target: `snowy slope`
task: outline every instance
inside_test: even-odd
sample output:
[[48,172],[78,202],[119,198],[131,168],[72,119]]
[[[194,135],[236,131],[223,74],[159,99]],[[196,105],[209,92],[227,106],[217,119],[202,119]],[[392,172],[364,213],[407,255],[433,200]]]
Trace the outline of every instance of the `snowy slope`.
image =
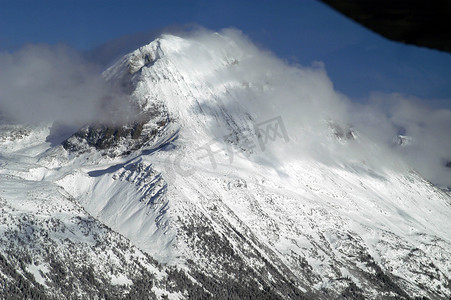
[[[28,187],[48,187],[49,204],[59,207],[70,206],[69,211],[91,216],[128,239],[135,246],[164,264],[180,270],[214,299],[225,298],[287,299],[340,297],[391,298],[427,297],[435,300],[451,297],[451,196],[424,179],[388,147],[374,141],[349,122],[348,100],[335,92],[322,66],[306,68],[288,66],[268,53],[263,53],[234,30],[221,33],[204,33],[186,37],[165,35],[124,57],[104,73],[106,80],[125,89],[143,117],[134,123],[112,128],[86,127],[70,138],[61,146],[51,147],[46,140],[48,129],[6,129],[0,150],[1,161],[10,167],[2,169],[2,176],[13,176],[14,184],[2,184],[2,198],[14,204],[12,188],[17,185],[24,194]],[[126,278],[133,281],[126,273],[114,279]],[[58,215],[56,207],[47,214]],[[16,209],[26,212],[26,204]],[[66,223],[73,217],[61,216]],[[49,195],[60,195],[54,201]]]
[[[35,128],[19,126],[5,126],[0,129],[0,136],[3,140],[0,161],[1,168],[0,173],[0,299],[55,299],[94,298],[122,299],[127,298],[154,299],[166,296],[172,299],[187,298],[186,284],[189,280],[183,276],[179,276],[176,270],[165,268],[147,254],[135,247],[129,240],[98,221],[86,212],[73,197],[58,185],[48,179],[55,171],[38,163],[37,155],[50,148],[45,140],[49,133],[49,127],[44,124]],[[197,290],[195,286],[190,290]]]

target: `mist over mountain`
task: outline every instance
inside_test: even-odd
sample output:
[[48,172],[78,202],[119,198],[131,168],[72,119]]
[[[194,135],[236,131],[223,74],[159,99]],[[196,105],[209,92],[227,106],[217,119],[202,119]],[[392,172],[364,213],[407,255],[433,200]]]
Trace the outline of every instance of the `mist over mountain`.
[[[201,29],[185,33],[161,34],[149,43],[121,57],[101,73],[99,67],[67,48],[56,46],[29,46],[15,53],[0,54],[0,111],[15,124],[1,125],[0,137],[1,216],[5,221],[0,230],[10,245],[0,247],[1,286],[26,286],[27,293],[42,293],[42,297],[58,297],[53,290],[61,276],[80,279],[59,298],[99,296],[122,298],[138,295],[142,298],[205,299],[324,299],[344,297],[376,299],[445,298],[450,296],[451,258],[450,185],[451,110],[428,108],[424,100],[398,94],[374,93],[366,103],[356,103],[335,90],[324,63],[313,61],[310,67],[292,64],[257,46],[239,30],[227,29],[217,32]],[[61,143],[49,140],[57,122],[78,127]],[[73,257],[58,256],[54,258],[42,249],[70,251],[67,243],[75,243]],[[89,257],[87,269],[65,269],[64,265],[82,260]],[[24,248],[17,256],[9,250]],[[24,292],[18,288],[13,291],[23,296]]]
[[[405,161],[429,180],[443,187],[451,186],[451,172],[445,165],[450,159],[451,137],[448,132],[451,122],[450,111],[446,109],[435,109],[427,107],[427,101],[398,94],[374,94],[368,100],[368,104],[354,103],[344,95],[337,93],[327,75],[327,66],[317,61],[311,66],[300,66],[286,63],[265,50],[260,50],[237,30],[226,30],[222,34],[238,46],[228,55],[240,58],[240,63],[231,68],[219,71],[216,75],[221,80],[236,78],[245,83],[271,81],[271,88],[257,95],[248,96],[245,89],[234,89],[243,105],[248,105],[249,110],[266,116],[281,115],[292,131],[300,133],[301,129],[319,127],[318,123],[330,118],[343,126],[350,126],[363,132],[378,145],[398,157],[384,157],[380,154],[367,152],[359,153],[358,146],[354,147],[352,155],[366,155],[366,161],[375,160],[373,164],[385,164],[384,160],[399,159]],[[121,89],[107,84],[100,76],[100,65],[118,54],[131,41],[137,43],[150,35],[157,36],[159,32],[148,32],[109,43],[92,54],[89,61],[84,59],[75,51],[63,46],[30,45],[17,52],[0,56],[2,93],[0,105],[3,115],[12,120],[29,123],[54,120],[71,125],[80,126],[91,123],[115,122],[120,123],[132,118],[137,113],[127,100],[128,95]],[[201,28],[183,34],[179,28],[172,28],[172,32],[178,31],[180,36],[187,36],[196,43],[201,43],[210,48],[210,52],[198,53],[199,48],[183,50],[199,70],[213,56],[222,54],[222,39]],[[315,135],[301,136],[304,143],[291,142],[294,152],[302,152],[306,147],[315,148],[311,154],[324,153],[322,160],[338,155],[343,149],[319,149],[321,142],[313,139]],[[413,139],[408,147],[397,147],[395,140],[400,133]],[[258,88],[263,90],[268,87],[262,84]],[[225,105],[236,105],[225,100]],[[96,64],[91,59],[97,59],[100,64]]]
[[68,47],[61,45],[52,46],[48,45],[28,45],[15,53],[0,53],[0,87],[2,91],[0,98],[0,109],[5,117],[14,122],[26,123],[49,122],[56,121],[70,125],[80,126],[86,123],[103,122],[124,122],[127,118],[132,116],[133,111],[127,100],[127,95],[121,92],[120,88],[114,87],[106,83],[102,78],[99,66],[82,58],[78,52]]

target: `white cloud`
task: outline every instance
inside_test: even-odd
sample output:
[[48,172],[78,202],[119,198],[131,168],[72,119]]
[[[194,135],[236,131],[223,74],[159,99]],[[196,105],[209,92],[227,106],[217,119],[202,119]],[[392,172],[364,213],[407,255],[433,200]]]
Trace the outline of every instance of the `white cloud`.
[[[116,119],[126,115],[129,110],[127,97],[116,89],[106,84],[101,77],[100,70],[94,65],[83,60],[78,53],[64,46],[29,45],[14,53],[0,53],[0,110],[4,116],[15,122],[30,123],[48,121],[57,121],[69,125],[80,125],[91,122],[111,120],[112,113]],[[114,111],[121,113],[114,115]]]
[[[294,159],[308,156],[336,166],[361,165],[383,172],[384,168],[411,168],[416,170],[429,180],[441,186],[451,186],[451,169],[445,166],[451,159],[451,110],[427,108],[427,100],[414,99],[396,94],[373,94],[366,104],[352,102],[345,96],[335,91],[323,63],[317,61],[310,67],[288,64],[266,51],[260,50],[238,30],[223,30],[219,35],[204,30],[187,36],[194,44],[183,52],[197,62],[191,68],[203,68],[203,63],[212,61],[212,57],[220,56],[230,60],[231,64],[226,68],[218,68],[206,79],[210,82],[241,82],[241,85],[230,85],[222,100],[229,107],[229,111],[237,111],[236,106],[242,106],[262,121],[281,114],[292,140],[286,145],[273,145],[272,153],[275,159],[286,160],[290,157]],[[338,126],[345,132],[351,130],[358,136],[356,140],[340,140],[335,137],[331,126]],[[408,145],[396,144],[399,134],[407,135],[412,142]]]
[[[281,115],[290,136],[290,143],[282,145],[274,144],[270,152],[275,160],[284,160],[311,157],[335,166],[357,165],[361,164],[382,172],[384,168],[414,168],[428,179],[441,186],[451,186],[451,168],[444,167],[451,158],[451,110],[427,108],[427,100],[414,99],[396,94],[373,94],[366,104],[352,102],[345,96],[336,92],[323,64],[317,61],[310,67],[288,64],[267,51],[261,50],[239,31],[227,29],[218,34],[204,30],[188,33],[185,37],[193,42],[191,47],[184,48],[178,59],[189,58],[190,62],[185,65],[188,71],[196,69],[212,87],[229,81],[228,92],[219,97],[230,112],[248,110],[257,120],[264,120]],[[62,46],[35,45],[26,47],[16,53],[0,55],[0,111],[20,122],[59,121],[71,125],[115,120],[119,122],[132,116],[127,97],[104,82],[97,67],[85,61],[74,51]],[[352,130],[358,137],[354,140],[340,140],[335,137],[333,125],[345,132]],[[213,58],[221,56],[229,63],[228,68],[219,66],[211,71]],[[412,142],[407,145],[395,144],[398,134],[408,135]]]

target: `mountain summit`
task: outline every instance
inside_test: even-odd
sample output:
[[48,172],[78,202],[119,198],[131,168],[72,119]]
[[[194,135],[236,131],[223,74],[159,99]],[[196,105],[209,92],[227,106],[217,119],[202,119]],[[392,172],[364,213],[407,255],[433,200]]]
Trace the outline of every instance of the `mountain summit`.
[[[350,110],[349,100],[335,91],[321,62],[310,68],[290,65],[257,48],[237,31],[229,30],[219,33],[203,32],[184,37],[165,35],[125,56],[103,73],[105,80],[126,92],[136,113],[120,124],[88,124],[58,146],[46,142],[51,126],[3,126],[0,137],[1,218],[5,220],[0,230],[3,242],[0,247],[0,286],[9,286],[19,296],[21,285],[44,298],[68,298],[96,295],[100,298],[162,298],[166,295],[173,299],[317,299],[344,297],[354,299],[408,299],[416,297],[443,299],[451,296],[451,196],[425,179],[399,155],[396,131],[386,144],[375,138]],[[81,278],[62,294],[55,290],[63,276]],[[79,266],[89,261],[86,272]],[[59,251],[68,254],[50,257]],[[402,149],[411,146],[403,142]]]

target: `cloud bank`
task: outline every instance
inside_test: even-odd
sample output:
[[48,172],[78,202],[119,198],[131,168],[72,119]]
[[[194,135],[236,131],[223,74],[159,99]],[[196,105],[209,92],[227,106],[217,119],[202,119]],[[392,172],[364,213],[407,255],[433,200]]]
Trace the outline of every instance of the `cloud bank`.
[[[297,159],[308,156],[335,166],[358,166],[372,170],[395,169],[415,169],[427,179],[442,187],[451,187],[451,168],[446,166],[451,160],[451,110],[427,107],[428,99],[418,99],[398,94],[373,94],[364,104],[354,102],[336,91],[323,63],[315,62],[309,67],[290,64],[276,57],[268,51],[261,50],[238,30],[224,30],[218,34],[204,30],[184,36],[192,42],[190,47],[184,48],[179,59],[183,62],[183,57],[189,57],[193,64],[186,64],[187,70],[195,70],[204,76],[200,80],[208,82],[208,86],[214,88],[226,82],[227,92],[220,96],[228,111],[240,111],[240,106],[252,114],[256,120],[266,120],[281,115],[290,136],[290,143],[283,145],[275,143],[272,147],[273,159],[285,160],[289,158]],[[220,56],[227,64],[227,68],[215,61]],[[203,103],[208,106],[208,98]]]
[[94,122],[108,122],[112,120],[120,120],[130,117],[132,110],[128,103],[127,96],[105,83],[101,76],[101,70],[95,65],[83,59],[76,51],[64,46],[29,45],[14,53],[0,53],[0,108],[1,116],[9,121],[23,123],[50,122],[57,121],[66,125],[77,126]]
[[[445,109],[435,109],[427,106],[427,100],[416,99],[398,94],[373,94],[368,105],[361,109],[359,122],[356,121],[365,133],[380,143],[390,144],[392,149],[426,178],[440,186],[451,187],[451,170],[450,166],[451,158],[451,110]],[[374,120],[372,124],[368,122],[369,117]]]
[[[283,146],[276,144],[272,145],[272,153],[275,159],[283,160],[310,157],[335,166],[359,165],[376,170],[386,168],[412,168],[437,185],[451,188],[451,168],[446,166],[451,160],[451,111],[446,109],[435,109],[427,106],[427,99],[416,99],[398,94],[373,94],[365,104],[353,102],[345,96],[335,91],[333,83],[327,75],[327,66],[320,62],[315,62],[309,67],[290,64],[253,44],[247,37],[237,30],[225,30],[217,34],[204,29],[178,35],[190,40],[192,45],[179,54],[181,61],[188,57],[187,72],[195,69],[212,88],[227,82],[227,93],[217,95],[230,111],[249,111],[257,121],[270,119],[276,116],[282,117],[290,137],[290,143]],[[54,121],[73,126],[102,122],[122,122],[133,117],[136,113],[129,104],[128,96],[103,81],[100,66],[85,60],[75,51],[63,46],[30,45],[17,52],[0,54],[0,117],[20,123],[49,122]],[[112,54],[104,50],[95,52],[103,64],[122,50],[123,40],[119,40]],[[221,56],[228,65],[213,66],[210,62]],[[208,99],[199,99],[202,103],[208,107]],[[345,138],[350,131],[354,138]]]

